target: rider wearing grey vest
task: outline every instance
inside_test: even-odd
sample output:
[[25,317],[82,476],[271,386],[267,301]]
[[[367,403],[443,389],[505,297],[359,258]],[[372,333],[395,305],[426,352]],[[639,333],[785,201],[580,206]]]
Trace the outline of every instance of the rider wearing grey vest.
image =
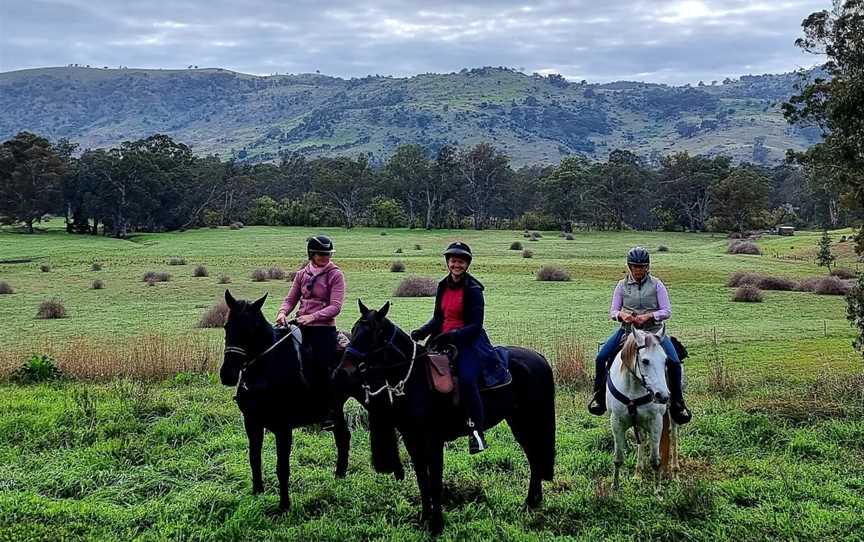
[[[595,360],[594,394],[588,409],[592,414],[601,415],[606,411],[605,392],[607,365],[617,351],[628,330],[634,327],[653,333],[659,332],[663,327],[663,322],[671,317],[671,306],[665,285],[658,279],[649,274],[650,257],[647,250],[641,247],[635,247],[628,252],[627,261],[629,272],[627,278],[623,279],[616,285],[610,310],[610,318],[622,323],[619,329],[611,335],[598,354]],[[667,355],[667,369],[671,399],[670,412],[677,424],[684,424],[690,421],[691,415],[684,402],[682,389],[683,377],[683,366],[669,336],[664,336],[661,343]]]

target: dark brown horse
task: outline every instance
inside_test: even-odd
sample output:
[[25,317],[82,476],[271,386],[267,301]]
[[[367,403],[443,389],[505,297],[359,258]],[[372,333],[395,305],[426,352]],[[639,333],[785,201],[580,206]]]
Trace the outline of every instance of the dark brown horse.
[[[373,443],[373,457],[376,452],[376,442],[382,443],[381,452],[394,460],[395,439],[390,436],[395,428],[401,434],[413,464],[422,501],[421,521],[426,522],[433,533],[439,533],[443,528],[441,500],[445,443],[467,434],[464,413],[453,405],[453,399],[430,389],[425,368],[426,350],[386,318],[389,302],[377,311],[368,309],[360,302],[361,316],[352,329],[352,340],[337,371],[338,380],[345,386],[360,386],[364,391],[364,401],[370,414],[370,431]],[[553,374],[548,362],[538,353],[525,348],[509,347],[509,366],[512,376],[512,384],[481,392],[488,429],[505,419],[526,455],[530,466],[530,478],[526,503],[531,508],[542,502],[542,480],[552,480],[555,455],[555,407]]]

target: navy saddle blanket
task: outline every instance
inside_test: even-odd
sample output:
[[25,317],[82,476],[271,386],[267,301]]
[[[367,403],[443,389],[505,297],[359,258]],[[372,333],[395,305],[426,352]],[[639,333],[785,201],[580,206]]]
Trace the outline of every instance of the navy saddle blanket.
[[484,366],[482,371],[483,389],[489,389],[501,387],[511,383],[512,376],[509,370],[509,361],[510,353],[506,347],[494,347],[496,354],[495,359]]

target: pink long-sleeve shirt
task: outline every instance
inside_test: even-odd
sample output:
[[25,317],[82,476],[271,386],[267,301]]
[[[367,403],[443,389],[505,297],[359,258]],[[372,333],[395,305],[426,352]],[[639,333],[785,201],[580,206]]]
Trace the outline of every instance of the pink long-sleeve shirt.
[[[659,309],[652,314],[655,321],[660,322],[671,318],[671,304],[667,289],[660,279],[654,278],[656,284],[657,298]],[[610,319],[617,321],[619,313],[622,307],[623,299],[622,283],[620,281],[614,289],[611,306],[609,311]],[[628,275],[628,280],[633,280]]]
[[322,268],[315,266],[310,262],[296,273],[292,285],[279,310],[287,315],[291,313],[299,302],[298,315],[313,315],[314,321],[307,325],[316,326],[335,326],[335,318],[341,312],[345,295],[345,282],[343,273],[332,261]]

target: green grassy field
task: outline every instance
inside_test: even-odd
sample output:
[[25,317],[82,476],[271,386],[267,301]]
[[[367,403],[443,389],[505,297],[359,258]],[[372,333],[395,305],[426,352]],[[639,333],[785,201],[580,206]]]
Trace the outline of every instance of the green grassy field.
[[[329,231],[348,282],[348,302],[338,324],[347,329],[356,317],[358,296],[371,306],[392,300],[391,318],[405,329],[418,325],[432,313],[432,298],[392,298],[394,287],[407,275],[442,276],[441,250],[451,239],[462,238],[476,250],[472,271],[486,286],[486,324],[494,343],[535,345],[554,362],[562,344],[579,343],[589,358],[614,326],[605,319],[612,287],[623,272],[623,253],[632,244],[669,246],[669,252],[653,252],[653,272],[669,286],[675,313],[669,329],[688,345],[687,382],[695,420],[681,431],[681,479],[667,482],[659,501],[648,483],[628,477],[619,493],[609,491],[612,442],[607,420],[585,413],[586,390],[564,385],[558,389],[558,458],[556,480],[545,485],[547,500],[536,513],[521,510],[527,483],[527,463],[505,426],[490,432],[491,450],[473,458],[459,441],[447,448],[444,539],[591,540],[861,540],[864,532],[864,394],[861,357],[853,351],[843,298],[800,292],[767,292],[763,304],[732,303],[725,282],[731,271],[746,270],[798,278],[825,274],[812,261],[818,234],[762,238],[763,256],[730,256],[722,236],[667,233],[578,233],[570,242],[550,232],[534,243],[517,232],[436,232],[360,229]],[[158,336],[167,354],[190,362],[173,366],[142,356],[165,376],[147,381],[97,375],[98,382],[75,380],[36,385],[0,384],[0,540],[123,539],[160,540],[424,540],[418,527],[419,497],[412,475],[402,482],[372,473],[362,410],[351,402],[350,415],[355,430],[348,479],[334,480],[335,451],[329,434],[306,429],[297,433],[292,461],[293,508],[278,516],[272,438],[265,444],[266,495],[253,498],[239,411],[212,375],[192,374],[189,368],[214,368],[220,359],[221,330],[194,328],[199,316],[219,299],[225,288],[216,279],[227,273],[235,296],[250,298],[270,293],[265,310],[273,315],[289,284],[284,281],[252,282],[250,272],[258,267],[296,268],[303,258],[306,229],[255,227],[141,235],[126,241],[70,235],[51,227],[33,236],[0,229],[0,262],[0,275],[16,292],[0,296],[0,369],[6,375],[29,355],[80,345],[119,355],[146,337]],[[62,298],[69,317],[56,320],[35,319],[38,303],[47,298]],[[536,282],[534,272],[545,263],[567,268],[572,282]],[[140,279],[147,270],[171,272],[171,281],[149,286]],[[850,242],[834,245],[843,266],[855,268]],[[515,240],[535,253],[530,260],[507,248]],[[210,277],[194,278],[191,270],[198,264],[207,265]],[[404,261],[407,273],[389,273],[391,261]],[[186,265],[168,266],[170,257],[185,257]],[[106,289],[90,290],[90,282],[99,278]],[[189,352],[171,351],[192,341]]]

